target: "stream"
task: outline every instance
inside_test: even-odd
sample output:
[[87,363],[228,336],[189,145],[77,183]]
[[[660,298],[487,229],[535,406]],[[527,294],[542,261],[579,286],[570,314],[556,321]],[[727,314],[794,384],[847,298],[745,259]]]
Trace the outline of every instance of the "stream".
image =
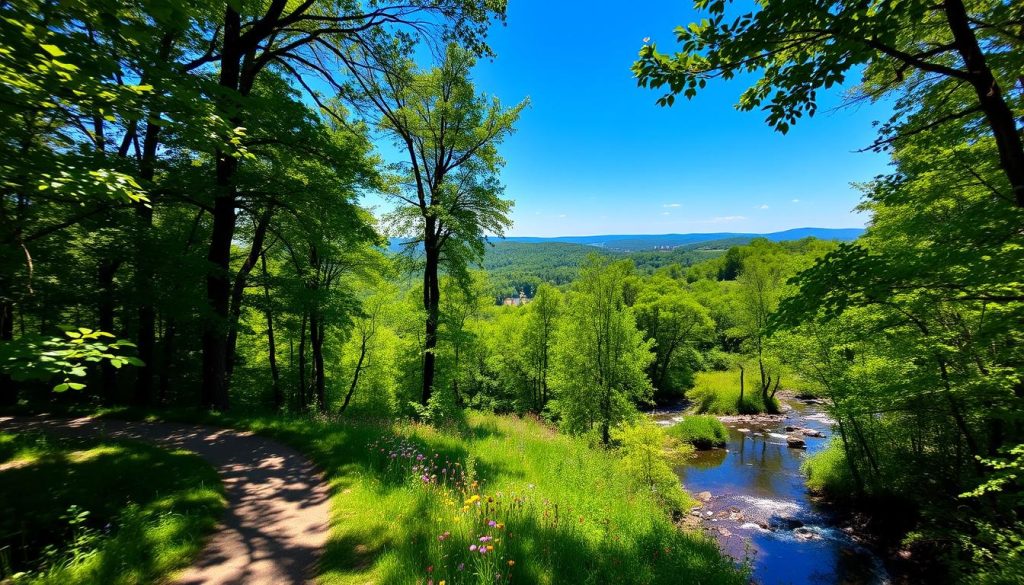
[[[784,402],[782,415],[720,417],[730,431],[726,448],[698,452],[686,465],[676,470],[687,490],[703,502],[703,506],[691,512],[698,524],[718,540],[723,551],[739,561],[750,562],[753,581],[763,585],[884,585],[889,581],[882,563],[873,553],[836,525],[834,518],[811,498],[799,468],[806,457],[824,448],[829,439],[803,435],[802,428],[832,436],[832,423],[820,405],[790,399]],[[669,426],[680,419],[682,410],[658,410],[650,415],[658,424]],[[798,436],[806,442],[806,449],[789,448],[786,436]],[[787,432],[786,427],[798,429]]]

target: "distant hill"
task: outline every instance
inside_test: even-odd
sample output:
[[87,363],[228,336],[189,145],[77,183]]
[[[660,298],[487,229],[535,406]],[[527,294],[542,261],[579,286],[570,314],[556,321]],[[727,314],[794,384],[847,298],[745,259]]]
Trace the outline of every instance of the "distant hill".
[[625,252],[660,249],[667,249],[706,242],[729,240],[731,245],[744,244],[755,238],[762,237],[772,241],[782,241],[797,240],[810,237],[826,240],[853,241],[863,233],[863,228],[823,228],[805,227],[764,234],[727,232],[674,234],[567,236],[549,238],[533,237],[507,237],[504,241],[526,243],[535,243],[556,242],[582,244]]
[[[713,242],[721,245],[721,249],[748,243],[752,239],[761,237],[773,241],[789,241],[812,237],[824,240],[853,241],[865,231],[861,228],[822,228],[806,227],[764,234],[726,232],[706,233],[636,235],[611,235],[540,237],[508,237],[494,241],[526,244],[549,243],[579,244],[622,252],[662,250]],[[399,251],[404,238],[392,238],[389,247],[391,251]]]

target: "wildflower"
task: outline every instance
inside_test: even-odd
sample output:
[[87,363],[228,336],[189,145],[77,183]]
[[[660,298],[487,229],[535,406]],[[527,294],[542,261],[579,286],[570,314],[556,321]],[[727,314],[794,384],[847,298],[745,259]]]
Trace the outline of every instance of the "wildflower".
[[474,544],[475,545],[470,545],[469,550],[473,552],[477,551],[478,547],[478,546]]
[[491,545],[487,545],[486,548],[488,552],[490,552],[494,550],[494,546]]
[[504,523],[497,523],[496,526],[498,530],[504,529],[505,525]]
[[496,521],[492,520],[488,521],[487,525],[491,527],[495,527],[497,525]]
[[515,561],[510,559],[507,563],[509,567],[514,567],[515,563]]
[[433,569],[433,567],[432,565],[427,567],[427,571],[428,573],[432,573]]
[[488,542],[492,540],[492,537],[490,536],[483,536],[479,537],[479,539],[480,542]]

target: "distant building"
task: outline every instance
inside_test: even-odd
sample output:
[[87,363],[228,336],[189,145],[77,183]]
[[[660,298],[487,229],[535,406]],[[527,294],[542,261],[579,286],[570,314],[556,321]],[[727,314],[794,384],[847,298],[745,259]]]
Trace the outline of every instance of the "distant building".
[[531,299],[527,298],[524,290],[520,290],[518,297],[512,296],[503,298],[501,304],[505,306],[521,306],[525,305],[529,303]]

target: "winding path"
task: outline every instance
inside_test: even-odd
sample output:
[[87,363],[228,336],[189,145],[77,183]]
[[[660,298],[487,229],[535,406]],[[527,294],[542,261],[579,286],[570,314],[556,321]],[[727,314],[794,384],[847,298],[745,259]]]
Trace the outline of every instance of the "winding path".
[[197,453],[216,468],[225,486],[228,507],[220,524],[193,566],[180,572],[172,582],[180,585],[219,584],[279,584],[311,582],[328,537],[330,513],[329,491],[326,482],[308,459],[297,452],[276,442],[245,432],[185,424],[119,421],[90,418],[66,419],[31,417],[0,417],[0,430],[24,431],[35,430],[78,436],[105,436],[151,442],[165,447],[185,449]]

